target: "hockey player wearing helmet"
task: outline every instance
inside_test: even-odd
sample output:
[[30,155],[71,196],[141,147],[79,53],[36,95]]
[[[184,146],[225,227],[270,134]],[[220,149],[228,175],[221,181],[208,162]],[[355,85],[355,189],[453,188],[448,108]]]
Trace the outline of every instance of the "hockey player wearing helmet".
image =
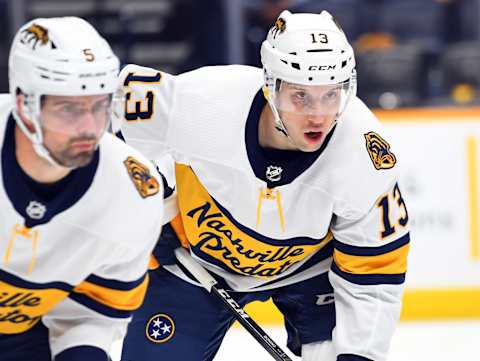
[[170,245],[182,245],[232,293],[240,305],[271,299],[284,316],[289,349],[305,361],[385,361],[399,314],[409,244],[408,213],[398,183],[397,152],[384,128],[356,95],[355,57],[345,35],[329,13],[313,14],[293,14],[284,10],[269,33],[261,49],[263,69],[235,65],[207,67],[176,76],[131,64],[121,71],[119,85],[125,96],[125,108],[119,123],[125,140],[153,159],[162,159],[167,151],[173,159],[171,166],[161,166],[175,190],[178,214],[164,229],[154,252],[160,266],[151,272],[151,281],[144,304],[135,314],[124,343],[122,361],[160,359],[213,360],[233,318],[220,302],[203,290],[171,255]]
[[162,189],[152,164],[139,153],[105,131],[109,125],[113,95],[116,88],[119,62],[108,44],[88,22],[76,17],[34,19],[20,28],[12,43],[9,59],[10,94],[0,94],[1,185],[0,190],[2,221],[0,226],[2,261],[0,265],[0,358],[5,361],[22,360],[48,361],[75,360],[108,361],[112,342],[124,336],[131,312],[141,304],[147,284],[146,270],[150,254],[160,231],[159,221],[163,215]]
[[[353,51],[345,35],[331,16],[325,11],[316,18],[308,14],[297,14],[293,17],[289,12],[284,12],[269,32],[267,38],[262,44],[261,55],[264,71],[265,83],[264,92],[271,110],[264,113],[264,121],[260,121],[265,146],[282,149],[292,149],[310,152],[318,149],[345,109],[349,101],[356,94],[356,82],[355,61]],[[320,21],[324,24],[320,32],[316,32],[316,21]],[[284,135],[280,135],[274,131],[272,125]],[[288,18],[288,27],[285,25]]]

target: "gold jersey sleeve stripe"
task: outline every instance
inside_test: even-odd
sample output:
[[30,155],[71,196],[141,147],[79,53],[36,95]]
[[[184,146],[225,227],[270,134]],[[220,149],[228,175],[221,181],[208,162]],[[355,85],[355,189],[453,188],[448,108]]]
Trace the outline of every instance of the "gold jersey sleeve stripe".
[[75,287],[74,292],[82,294],[99,303],[115,309],[129,311],[137,309],[143,302],[149,279],[148,278],[148,274],[146,274],[143,281],[135,288],[128,290],[118,290],[112,289],[89,282],[85,281]]
[[409,249],[409,244],[405,245],[388,253],[374,256],[360,256],[347,254],[338,250],[334,250],[334,258],[335,262],[341,271],[356,274],[400,274],[406,272],[407,264],[407,257]]

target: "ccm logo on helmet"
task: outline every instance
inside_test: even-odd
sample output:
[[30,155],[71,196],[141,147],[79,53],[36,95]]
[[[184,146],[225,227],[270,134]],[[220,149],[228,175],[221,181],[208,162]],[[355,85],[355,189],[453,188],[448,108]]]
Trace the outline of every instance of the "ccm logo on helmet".
[[311,65],[313,66],[309,66],[308,70],[311,71],[319,71],[330,70],[334,70],[336,67],[336,65]]

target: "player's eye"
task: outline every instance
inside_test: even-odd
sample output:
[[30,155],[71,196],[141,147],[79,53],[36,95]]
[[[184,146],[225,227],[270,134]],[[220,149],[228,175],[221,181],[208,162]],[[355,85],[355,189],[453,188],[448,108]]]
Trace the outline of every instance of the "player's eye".
[[293,102],[296,104],[302,105],[306,105],[307,104],[309,100],[309,96],[308,95],[305,91],[297,91],[293,93],[292,98]]
[[302,100],[306,99],[307,95],[306,92],[302,91],[298,91],[296,92],[295,93],[295,97],[298,99]]
[[85,111],[84,109],[75,105],[71,104],[65,104],[61,106],[60,106],[57,111],[59,116],[67,120],[74,120],[82,116],[82,115]]
[[326,94],[322,96],[323,101],[326,103],[331,103],[337,100],[339,96],[339,91],[338,89],[334,89],[326,93]]
[[92,111],[95,114],[102,114],[107,112],[109,108],[111,103],[110,99],[106,99],[97,103],[93,106]]
[[78,108],[72,105],[68,104],[60,107],[59,111],[66,114],[77,113],[78,113]]

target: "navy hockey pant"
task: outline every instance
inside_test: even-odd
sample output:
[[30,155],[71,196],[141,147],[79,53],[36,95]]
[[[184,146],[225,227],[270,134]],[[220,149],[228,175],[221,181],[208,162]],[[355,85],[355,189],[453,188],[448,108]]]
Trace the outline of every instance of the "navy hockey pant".
[[[167,271],[161,268],[150,273],[150,283],[143,306],[133,315],[123,347],[122,361],[147,361],[172,360],[208,361],[213,359],[220,346],[222,339],[234,320],[231,314],[219,300],[204,289],[188,283]],[[241,292],[230,292],[238,303],[243,306],[253,301],[265,301],[271,298],[284,317],[288,338],[288,346],[295,354],[300,355],[301,345],[317,341],[330,340],[332,330],[335,324],[335,310],[333,302],[325,302],[333,292],[326,273],[295,284],[272,290],[245,293]]]

